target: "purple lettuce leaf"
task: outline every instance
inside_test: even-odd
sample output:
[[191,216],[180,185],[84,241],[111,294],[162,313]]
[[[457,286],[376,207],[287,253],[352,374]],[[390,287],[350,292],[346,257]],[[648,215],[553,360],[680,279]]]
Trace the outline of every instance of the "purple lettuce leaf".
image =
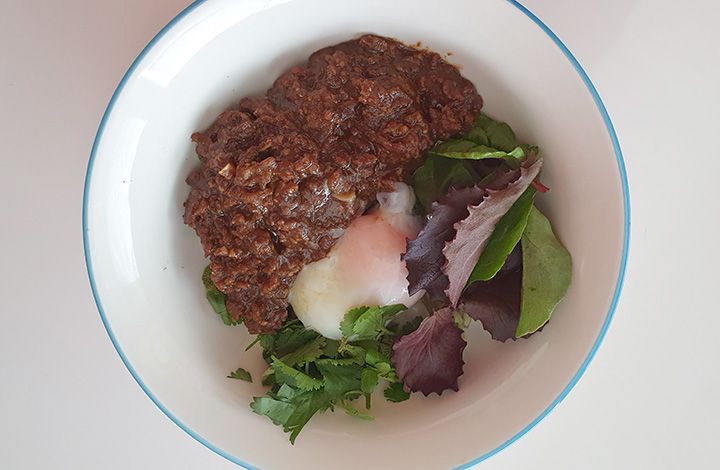
[[520,309],[522,274],[522,255],[519,243],[508,257],[504,265],[493,278],[487,281],[477,281],[473,283],[464,291],[460,300],[460,309],[473,319],[481,322],[485,330],[489,332],[493,339],[503,342],[509,339],[514,339],[520,316]]
[[447,281],[438,278],[443,276],[442,267],[445,261],[443,251],[446,242],[452,239],[455,234],[454,225],[468,215],[468,206],[478,204],[486,194],[484,190],[475,186],[462,189],[451,188],[448,193],[438,201],[433,203],[427,224],[423,228],[415,239],[407,242],[407,252],[403,255],[408,271],[409,290],[410,296],[423,289],[443,292]]
[[[463,293],[458,307],[474,320],[481,322],[484,329],[490,333],[493,339],[504,342],[508,339],[517,340],[516,334],[520,318],[523,264],[521,246],[519,243],[507,258],[503,266],[493,278],[487,281],[477,281],[471,284]],[[521,337],[526,338],[542,330],[544,326],[534,332]]]
[[426,396],[432,393],[440,394],[447,389],[458,390],[458,378],[462,375],[464,362],[462,356],[467,343],[462,337],[462,330],[454,323],[453,310],[449,308],[442,308],[430,316],[424,319],[418,328],[412,333],[402,337],[393,345],[392,363],[395,367],[398,376],[411,391],[420,391]]
[[442,268],[449,281],[445,292],[453,307],[457,304],[469,278],[479,258],[481,253],[497,224],[532,182],[538,174],[542,165],[542,159],[538,159],[529,166],[521,168],[519,177],[502,189],[487,189],[487,195],[480,202],[468,207],[468,216],[460,220],[454,225],[455,237],[446,243],[442,251],[445,261]]

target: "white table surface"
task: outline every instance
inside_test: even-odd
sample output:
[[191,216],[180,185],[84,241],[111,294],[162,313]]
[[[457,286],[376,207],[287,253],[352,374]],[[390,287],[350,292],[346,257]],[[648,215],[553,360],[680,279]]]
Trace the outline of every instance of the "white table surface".
[[[716,144],[720,124],[720,35],[717,26],[720,5],[717,1],[623,0],[528,0],[524,2],[562,38],[591,76],[614,120],[628,167],[632,206],[631,252],[625,288],[614,321],[594,361],[575,389],[546,419],[516,443],[479,466],[489,469],[610,469],[719,468],[715,455],[720,417],[720,304],[716,300],[720,282],[720,210],[717,201],[720,160]],[[85,168],[97,124],[109,98],[129,63],[156,32],[187,4],[187,0],[1,0],[0,5],[0,190],[0,251],[0,469],[232,469],[237,467],[203,447],[168,420],[142,392],[120,361],[103,328],[90,293],[82,253],[81,200]]]

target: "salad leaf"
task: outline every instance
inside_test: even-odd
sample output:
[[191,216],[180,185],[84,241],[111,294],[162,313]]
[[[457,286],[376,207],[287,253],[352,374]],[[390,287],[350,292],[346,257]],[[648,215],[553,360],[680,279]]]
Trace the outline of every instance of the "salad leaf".
[[520,315],[520,303],[522,272],[522,254],[518,245],[499,272],[491,280],[475,282],[469,286],[463,294],[461,299],[460,308],[473,319],[481,322],[484,329],[490,333],[493,339],[504,342],[508,339],[514,339]]
[[339,398],[348,391],[359,391],[361,387],[360,381],[362,369],[355,364],[351,363],[345,364],[339,363],[326,359],[321,359],[315,362],[321,375],[322,373],[324,390],[330,397]]
[[503,122],[497,121],[481,113],[476,119],[471,130],[461,138],[444,141],[434,147],[429,151],[429,155],[437,156],[454,159],[479,160],[484,159],[501,159],[512,168],[518,168],[521,160],[532,154],[536,154],[539,150],[534,146],[520,144],[510,126]]
[[243,368],[239,368],[234,371],[230,373],[227,377],[228,378],[236,379],[245,381],[250,382],[252,382],[252,377],[250,373],[244,369]]
[[388,358],[384,355],[380,353],[377,349],[373,348],[369,348],[366,352],[365,357],[365,362],[370,365],[375,365],[382,362],[388,362]]
[[299,320],[295,319],[289,321],[279,330],[271,334],[260,334],[259,336],[261,345],[266,352],[279,357],[282,357],[291,352],[295,351],[302,346],[315,339],[321,337],[318,333],[312,330],[306,329]]
[[477,205],[468,207],[469,215],[455,225],[456,234],[454,239],[446,244],[442,252],[446,260],[443,269],[449,280],[448,286],[445,291],[452,305],[456,305],[481,254],[500,219],[505,215],[515,202],[525,191],[538,174],[542,165],[542,159],[538,159],[527,168],[522,167],[519,178],[504,189],[498,190],[488,190],[488,195]]
[[333,405],[323,391],[317,391],[304,392],[289,387],[285,389],[281,389],[284,393],[277,392],[276,396],[262,397],[255,397],[250,406],[255,413],[266,416],[272,420],[274,424],[283,426],[284,431],[290,433],[290,440],[293,444],[297,436],[304,426],[312,417],[315,413],[329,409]]
[[394,332],[396,337],[404,336],[411,333],[416,330],[419,326],[423,319],[423,316],[417,315],[410,319],[405,321],[401,323],[394,324],[389,326],[389,329]]
[[341,331],[345,337],[350,338],[356,341],[370,339],[375,339],[385,333],[391,333],[385,327],[386,323],[395,315],[400,312],[408,308],[401,304],[395,304],[381,307],[377,306],[371,307],[361,307],[355,308],[349,311],[341,323]]
[[428,154],[423,163],[413,174],[413,186],[416,196],[427,213],[431,210],[432,202],[437,200],[446,192],[449,187],[462,187],[470,185],[478,178],[474,171],[468,162],[435,156]]
[[316,392],[306,393],[295,396],[291,400],[295,403],[296,407],[294,411],[285,424],[285,426],[290,433],[290,440],[292,444],[304,426],[317,412],[325,410],[332,407],[332,403],[323,392],[317,391]]
[[266,396],[254,398],[250,406],[254,412],[266,416],[290,434],[290,439],[293,443],[305,424],[317,413],[340,408],[348,414],[363,419],[373,419],[370,415],[352,406],[349,402],[365,395],[365,407],[370,408],[370,395],[378,385],[381,378],[390,383],[397,383],[399,379],[389,357],[392,344],[398,333],[389,330],[384,324],[397,313],[406,309],[402,304],[382,307],[361,307],[348,311],[343,320],[343,332],[351,334],[338,341],[325,338],[313,331],[307,329],[296,319],[288,320],[281,329],[273,333],[258,335],[258,342],[263,348],[263,355],[269,359],[270,366],[263,376],[263,384],[271,387]]
[[504,151],[497,148],[491,147],[473,142],[472,140],[458,139],[440,143],[434,147],[429,152],[430,155],[454,159],[474,160],[489,159],[501,159],[512,168],[518,168],[520,164],[520,160],[526,156],[526,152],[525,148],[518,146],[509,151]]
[[267,416],[275,425],[284,425],[289,419],[297,407],[288,400],[275,399],[270,397],[254,397],[250,406],[253,411],[258,414]]
[[[439,277],[443,275],[442,268],[444,261],[443,249],[446,242],[452,239],[455,233],[454,224],[468,215],[468,206],[480,203],[487,192],[474,185],[473,187],[458,189],[451,188],[447,194],[434,204],[427,223],[415,239],[407,241],[407,250],[403,257],[408,271],[409,291],[410,296],[423,289],[427,289],[437,282]],[[435,290],[443,291],[445,286]]]
[[295,350],[288,353],[280,358],[283,363],[289,366],[293,366],[297,364],[303,364],[307,362],[311,362],[322,355],[327,341],[324,337],[319,336],[299,347]]
[[361,377],[361,390],[366,394],[370,394],[373,392],[379,381],[379,376],[377,371],[373,369],[367,368],[362,370]]
[[353,330],[355,323],[362,314],[368,311],[370,307],[365,306],[361,306],[350,310],[346,313],[343,319],[340,324],[340,329],[343,336],[348,337],[353,336],[354,332]]
[[515,335],[521,336],[535,332],[547,322],[556,306],[564,296],[571,282],[572,262],[570,254],[557,239],[547,218],[537,209],[533,206],[529,215],[526,228],[521,241],[523,258],[522,290],[519,321]]
[[242,323],[242,319],[234,320],[231,317],[226,307],[225,300],[225,294],[218,290],[211,278],[211,268],[209,264],[204,270],[202,275],[202,279],[206,294],[206,298],[213,309],[221,318],[225,325],[237,325]]
[[303,372],[284,363],[277,358],[273,358],[271,366],[275,374],[276,381],[281,384],[286,384],[304,391],[318,390],[323,386],[323,382],[310,376]]
[[432,202],[437,200],[451,187],[461,188],[471,185],[492,172],[492,165],[480,164],[480,160],[505,162],[509,168],[517,169],[523,160],[538,153],[538,147],[519,143],[511,128],[505,123],[494,120],[486,115],[482,114],[476,118],[471,130],[458,139],[452,139],[439,143],[426,153],[424,163],[413,173],[413,188],[418,199],[427,214],[432,210]]
[[518,141],[511,127],[507,124],[503,122],[494,120],[482,112],[475,120],[472,128],[466,136],[467,139],[472,141],[477,144],[496,148],[508,152],[512,151],[518,145]]
[[369,421],[374,420],[373,416],[365,412],[361,411],[354,407],[344,402],[341,402],[340,405],[345,411],[349,416],[357,417],[358,418]]
[[498,272],[505,262],[506,258],[518,243],[525,229],[536,191],[533,187],[528,187],[525,191],[515,202],[505,215],[500,219],[481,254],[467,282],[468,285],[475,281],[482,280],[489,280]]
[[384,391],[384,396],[388,401],[393,402],[401,402],[406,400],[410,398],[410,393],[404,390],[403,384],[399,382],[389,384]]
[[[273,363],[272,357],[277,357],[287,365],[292,366],[312,360],[328,347],[331,340],[327,340],[314,331],[305,328],[299,320],[293,319],[286,322],[281,329],[273,333],[258,334],[257,339],[263,349],[263,356],[269,365]],[[274,371],[270,366],[262,376],[262,385],[269,385],[275,382]]]
[[414,332],[399,339],[393,346],[392,362],[396,369],[398,376],[411,391],[420,391],[426,396],[432,393],[440,394],[447,389],[458,390],[458,377],[462,375],[464,362],[462,357],[466,342],[462,337],[462,331],[455,325],[452,308],[443,308],[423,320],[419,328]]

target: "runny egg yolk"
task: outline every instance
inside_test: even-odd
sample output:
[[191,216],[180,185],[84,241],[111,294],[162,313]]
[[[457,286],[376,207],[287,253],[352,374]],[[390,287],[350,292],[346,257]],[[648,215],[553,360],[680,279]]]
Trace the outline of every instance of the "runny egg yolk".
[[354,220],[345,231],[325,258],[305,266],[297,277],[289,293],[289,301],[298,317],[306,327],[317,331],[327,338],[340,339],[341,334],[339,325],[347,311],[357,306],[382,306],[394,304],[404,304],[409,308],[423,296],[422,291],[412,296],[408,295],[407,268],[401,258],[406,249],[406,239],[415,239],[421,227],[420,217],[412,215],[415,198],[412,189],[404,183],[396,183],[394,192],[378,194],[379,208]]

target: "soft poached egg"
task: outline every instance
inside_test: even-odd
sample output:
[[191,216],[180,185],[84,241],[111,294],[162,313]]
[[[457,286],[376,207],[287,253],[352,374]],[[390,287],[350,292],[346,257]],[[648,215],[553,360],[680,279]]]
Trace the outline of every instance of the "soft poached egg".
[[337,241],[335,245],[326,257],[305,266],[298,275],[289,293],[289,301],[301,322],[308,328],[315,330],[327,338],[341,339],[340,323],[349,309],[361,306],[382,306],[401,303],[409,308],[421,298],[424,291],[408,296],[407,268],[401,258],[406,249],[406,240],[415,238],[421,228],[421,219],[411,214],[416,199],[412,189],[404,183],[395,183],[394,192],[377,194],[379,207],[353,221]]

